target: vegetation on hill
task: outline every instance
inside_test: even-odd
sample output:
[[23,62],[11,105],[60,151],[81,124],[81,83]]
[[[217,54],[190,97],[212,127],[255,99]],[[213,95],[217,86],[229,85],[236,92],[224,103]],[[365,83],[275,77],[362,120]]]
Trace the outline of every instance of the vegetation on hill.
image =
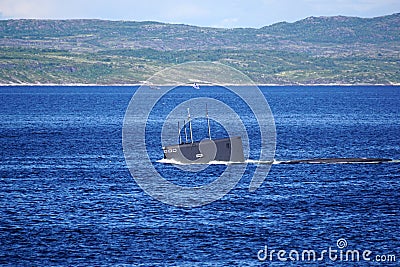
[[239,69],[259,83],[290,84],[387,84],[400,83],[400,14],[367,19],[341,16],[331,17],[312,17],[292,23],[283,22],[257,29],[249,28],[225,29],[201,27],[153,22],[106,21],[100,20],[0,20],[0,83],[81,83],[118,84],[135,83],[145,80],[156,72],[166,67],[189,61],[217,61]]

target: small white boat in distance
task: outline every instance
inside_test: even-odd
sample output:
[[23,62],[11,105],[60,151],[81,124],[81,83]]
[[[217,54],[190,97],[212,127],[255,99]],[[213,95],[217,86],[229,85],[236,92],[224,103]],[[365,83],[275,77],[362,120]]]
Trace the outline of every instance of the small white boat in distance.
[[200,89],[200,86],[196,83],[195,83],[191,86],[196,89]]

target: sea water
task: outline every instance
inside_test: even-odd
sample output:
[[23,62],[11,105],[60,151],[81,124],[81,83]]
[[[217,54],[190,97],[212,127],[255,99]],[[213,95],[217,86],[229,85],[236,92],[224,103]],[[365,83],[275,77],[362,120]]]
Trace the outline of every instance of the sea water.
[[[400,166],[398,162],[377,164],[315,164],[273,165],[263,184],[254,193],[248,190],[252,172],[250,166],[233,190],[219,200],[207,205],[195,208],[179,208],[162,203],[148,195],[139,187],[127,168],[122,148],[122,129],[125,111],[136,87],[23,87],[0,87],[0,264],[8,266],[151,266],[161,265],[182,266],[252,266],[265,265],[279,266],[308,264],[369,266],[382,264],[396,266],[400,260]],[[339,157],[366,157],[400,159],[400,87],[378,86],[329,87],[260,87],[269,104],[275,119],[277,143],[275,159],[279,161],[301,159]],[[212,182],[212,173],[221,173],[226,165],[215,165],[208,176],[203,174],[201,182],[195,175],[190,177],[178,176],[174,178],[177,184],[197,186]],[[221,88],[202,88],[198,90],[189,88],[172,99],[194,98],[205,93],[229,99]],[[150,159],[160,171],[176,167],[156,161],[163,158],[161,146],[149,147]],[[360,258],[344,262],[347,250],[360,251]],[[303,250],[314,250],[317,255],[308,259],[308,252],[302,257]],[[361,255],[365,251],[371,251],[365,258]],[[289,255],[290,251],[299,251],[299,259],[294,252]]]

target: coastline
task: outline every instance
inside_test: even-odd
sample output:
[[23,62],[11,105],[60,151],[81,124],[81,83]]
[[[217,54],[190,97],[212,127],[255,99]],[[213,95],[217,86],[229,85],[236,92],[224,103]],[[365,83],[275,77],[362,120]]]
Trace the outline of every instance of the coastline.
[[[328,87],[341,86],[345,87],[358,86],[383,86],[381,87],[390,86],[400,86],[400,83],[376,84],[361,83],[353,84],[330,83],[326,84],[255,84],[204,84],[198,83],[199,86],[207,87],[212,86],[251,86],[274,87],[298,86],[313,87],[319,87],[324,86]],[[101,87],[136,87],[148,85],[147,83],[120,84],[96,84],[74,83],[66,83],[62,84],[52,83],[48,83],[44,84],[40,83],[16,83],[4,84],[0,83],[0,87],[19,87],[23,86],[49,87],[55,86],[64,87],[94,87],[92,86]],[[154,84],[154,86],[179,86],[175,84],[164,84],[162,85]],[[191,86],[188,83],[187,86]]]

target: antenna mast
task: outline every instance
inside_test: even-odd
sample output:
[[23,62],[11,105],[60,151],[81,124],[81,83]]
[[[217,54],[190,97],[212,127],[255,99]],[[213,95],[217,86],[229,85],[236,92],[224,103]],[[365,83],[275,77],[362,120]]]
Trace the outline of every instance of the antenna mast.
[[184,127],[185,139],[185,143],[189,142],[188,141],[188,139],[186,127],[186,123],[184,120]]
[[178,120],[178,141],[180,145],[182,142],[181,133],[180,124]]
[[192,145],[193,143],[193,139],[192,126],[191,121],[190,112],[189,108],[187,108],[188,114],[188,119],[190,131],[190,138]]
[[206,103],[206,115],[208,127],[208,135],[210,140],[211,140],[211,136],[210,123],[208,112],[208,108]]

